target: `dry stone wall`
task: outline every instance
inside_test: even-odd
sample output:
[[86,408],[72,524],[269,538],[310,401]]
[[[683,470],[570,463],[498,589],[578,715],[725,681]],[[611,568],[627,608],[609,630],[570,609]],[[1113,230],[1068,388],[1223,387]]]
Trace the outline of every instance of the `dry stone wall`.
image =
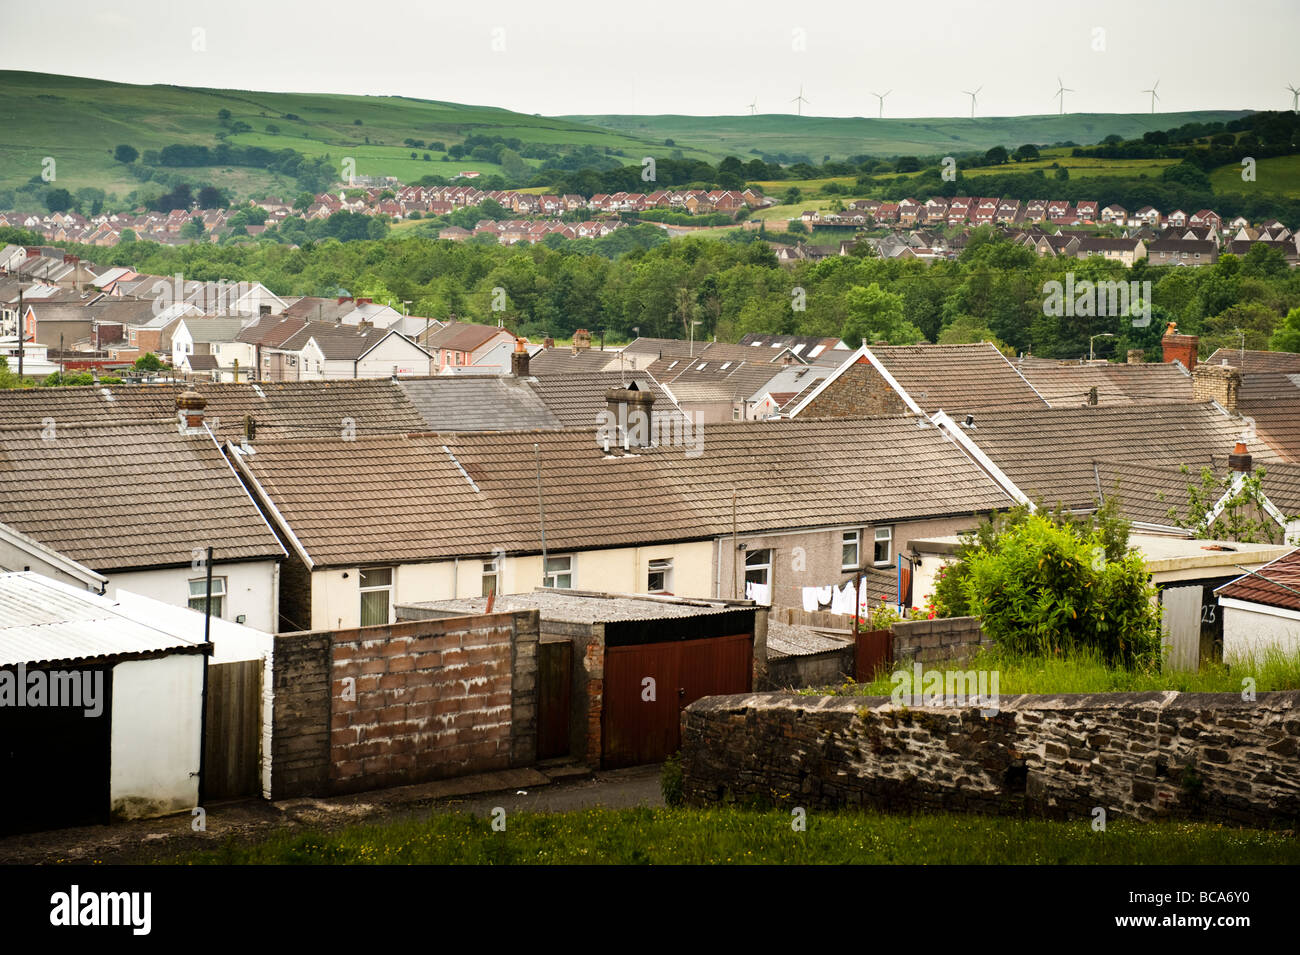
[[686,800],[696,804],[759,799],[812,808],[868,807],[900,811],[956,811],[1090,819],[1100,805],[1110,818],[1150,819],[1187,818],[1258,827],[1296,827],[1300,818],[1300,691],[1260,693],[1254,703],[1233,694],[1141,693],[1003,697],[995,714],[984,716],[978,707],[896,707],[888,698],[817,697],[788,694],[759,694],[704,698],[684,710],[682,757]]

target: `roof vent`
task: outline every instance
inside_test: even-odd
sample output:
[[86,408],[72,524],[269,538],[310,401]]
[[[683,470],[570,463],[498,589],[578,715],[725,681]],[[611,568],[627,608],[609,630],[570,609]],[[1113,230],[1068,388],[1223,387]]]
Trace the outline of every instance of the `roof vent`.
[[974,418],[973,414],[968,414],[965,416],[964,423],[965,427],[970,428],[974,428]]

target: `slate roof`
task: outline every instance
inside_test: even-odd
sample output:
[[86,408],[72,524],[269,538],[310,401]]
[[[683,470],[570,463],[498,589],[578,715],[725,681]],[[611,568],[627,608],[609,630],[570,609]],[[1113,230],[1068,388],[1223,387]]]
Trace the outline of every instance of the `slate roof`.
[[572,372],[597,372],[604,371],[612,365],[617,369],[619,361],[619,353],[613,350],[583,349],[574,354],[570,348],[561,348],[557,347],[540,351],[531,357],[529,370],[532,375],[547,375]]
[[694,358],[665,358],[655,362],[647,369],[681,405],[690,402],[718,402],[739,401],[747,399],[780,372],[784,366],[765,362],[756,363],[730,359],[717,360],[698,355]]
[[235,340],[243,343],[273,347],[277,347],[307,324],[306,318],[289,316],[283,313],[278,316],[263,316],[240,331]]
[[935,428],[921,428],[913,417],[776,422],[728,422],[708,426],[700,447],[663,446],[607,456],[598,448],[595,429],[366,437],[350,443],[336,440],[286,441],[269,444],[240,459],[275,504],[312,560],[326,566],[389,561],[419,561],[493,552],[535,553],[540,551],[535,444],[540,450],[548,548],[551,552],[694,539],[731,533],[733,488],[736,494],[736,527],[742,533],[963,515],[1009,505],[1009,498]]
[[[1089,407],[991,411],[975,415],[974,427],[963,431],[1030,499],[1041,497],[1047,506],[1063,503],[1071,507],[1093,507],[1099,496],[1094,461],[1111,461],[1122,458],[1172,467],[1211,461],[1213,455],[1229,453],[1243,434],[1243,420],[1224,415],[1209,402],[1180,404],[1158,403]],[[1278,456],[1262,447],[1250,449],[1258,464],[1276,461]]]
[[1239,413],[1252,419],[1258,434],[1276,453],[1291,461],[1300,463],[1300,373],[1255,372],[1244,374],[1237,407]]
[[1260,568],[1253,574],[1245,575],[1215,590],[1218,596],[1252,602],[1285,609],[1300,611],[1300,548]]
[[[688,340],[661,338],[639,337],[624,347],[623,352],[628,355],[656,355],[660,357],[685,357],[691,354],[691,344]],[[697,353],[704,343],[695,341],[694,348]]]
[[932,413],[943,410],[954,416],[994,409],[1017,408],[1044,408],[1048,404],[991,342],[954,345],[868,346],[870,352],[925,412]]
[[182,322],[195,343],[222,343],[235,341],[247,318],[209,318],[187,317]]
[[[438,376],[412,379],[399,379],[399,386],[420,415],[425,426],[422,430],[445,431],[491,431],[559,428],[562,423],[541,398],[525,381],[505,376]],[[589,423],[597,413],[594,409],[585,423]],[[603,397],[599,409],[605,407]]]
[[[289,436],[339,435],[346,419],[351,419],[358,434],[427,430],[427,423],[400,387],[387,378],[289,382],[200,383],[193,386],[207,401],[205,416],[210,427],[222,438],[242,435],[244,415],[254,416],[260,441]],[[174,398],[189,386],[182,384],[158,385],[82,386],[48,389],[0,390],[0,422],[37,430],[48,416],[60,427],[73,424],[125,424],[130,422],[166,420],[174,431],[177,421]]]
[[597,371],[584,373],[538,374],[525,380],[563,427],[589,428],[597,426],[600,412],[607,410],[606,392],[612,389],[620,389],[635,381],[640,390],[649,390],[655,399],[652,409],[652,424],[659,425],[675,422],[681,415],[681,411],[655,379],[646,372]]
[[1026,357],[1016,361],[1016,367],[1035,389],[1054,407],[1071,407],[1087,404],[1090,388],[1097,387],[1098,405],[1145,403],[1153,401],[1172,401],[1189,402],[1193,400],[1193,378],[1181,365],[1173,363],[1148,363],[1122,364],[1110,362],[1087,364]]
[[209,434],[182,434],[174,421],[165,422],[79,426],[56,423],[52,438],[35,427],[0,427],[0,520],[45,545],[100,572],[160,566],[190,565],[194,549],[214,545],[219,561],[282,557],[284,551]]
[[327,360],[342,360],[349,361],[359,359],[390,335],[401,335],[389,329],[370,328],[348,325],[337,325],[325,322],[309,322],[304,327],[285,340],[279,347],[287,351],[297,351],[304,347],[309,340],[314,340]]
[[1235,348],[1219,348],[1205,360],[1204,364],[1226,364],[1237,368],[1245,375],[1260,373],[1300,373],[1300,354],[1258,350],[1245,350],[1243,359],[1243,351]]
[[468,352],[477,349],[504,330],[498,327],[465,322],[452,322],[444,326],[431,328],[426,335],[420,335],[421,342],[428,350],[445,349]]

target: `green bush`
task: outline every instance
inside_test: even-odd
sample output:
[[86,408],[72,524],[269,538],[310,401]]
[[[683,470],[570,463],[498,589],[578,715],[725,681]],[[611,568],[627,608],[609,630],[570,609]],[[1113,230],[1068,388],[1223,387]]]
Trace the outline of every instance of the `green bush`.
[[661,791],[666,804],[670,806],[679,806],[683,804],[684,798],[684,778],[681,764],[680,753],[676,753],[666,759],[661,770]]
[[1067,654],[1084,650],[1097,651],[1108,664],[1132,667],[1158,660],[1160,644],[1159,613],[1153,600],[1156,588],[1150,582],[1141,555],[1130,550],[1117,559],[1108,559],[1104,531],[1063,524],[1037,513],[1010,527],[991,549],[976,549],[965,557],[966,578],[961,584],[971,613],[981,618],[984,632],[1005,652],[1031,654]]

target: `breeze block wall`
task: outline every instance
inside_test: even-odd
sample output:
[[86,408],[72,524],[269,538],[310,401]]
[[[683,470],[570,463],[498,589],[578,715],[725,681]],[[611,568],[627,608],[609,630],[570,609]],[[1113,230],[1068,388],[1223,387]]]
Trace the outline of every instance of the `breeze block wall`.
[[694,805],[754,799],[810,808],[868,807],[899,811],[947,811],[1089,819],[1100,805],[1110,818],[1207,820],[1237,826],[1294,828],[1300,821],[1300,691],[1260,693],[1256,702],[1243,702],[1238,694],[1138,693],[1023,696],[1002,699],[996,713],[986,716],[977,708],[895,707],[888,698],[819,697],[782,694],[735,695],[698,700],[684,711],[682,755],[685,797]]
[[538,614],[533,611],[414,621],[346,630],[284,635],[276,638],[272,782],[272,797],[360,791],[532,764],[536,756]]
[[983,634],[979,617],[954,617],[929,620],[901,621],[892,625],[894,652],[894,660],[901,665],[906,664],[968,659],[981,648],[992,648],[993,642]]

